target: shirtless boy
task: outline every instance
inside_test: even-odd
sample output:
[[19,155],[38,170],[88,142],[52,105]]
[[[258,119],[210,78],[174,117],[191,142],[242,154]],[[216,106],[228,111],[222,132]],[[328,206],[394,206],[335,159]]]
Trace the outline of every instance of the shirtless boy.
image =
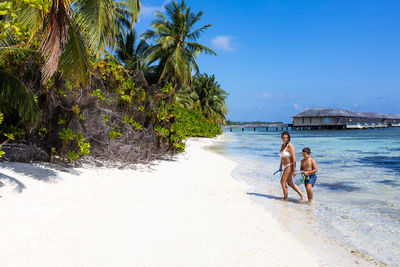
[[317,178],[316,173],[318,170],[318,168],[315,161],[310,157],[311,153],[311,152],[310,148],[306,147],[302,150],[303,159],[301,161],[300,171],[304,174],[305,177],[304,182],[306,189],[309,203],[313,202],[313,193],[312,188],[314,185]]

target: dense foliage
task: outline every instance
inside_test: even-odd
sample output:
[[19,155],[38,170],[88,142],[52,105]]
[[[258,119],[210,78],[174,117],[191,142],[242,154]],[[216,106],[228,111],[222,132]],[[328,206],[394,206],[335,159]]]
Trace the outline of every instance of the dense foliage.
[[222,90],[220,86],[215,80],[215,75],[208,76],[207,74],[199,74],[194,77],[191,87],[183,87],[178,91],[176,95],[178,104],[179,102],[182,107],[191,108],[201,110],[204,117],[208,120],[221,124],[225,124],[226,115],[228,114],[228,108],[225,102],[228,94],[223,90]]
[[[137,42],[133,26],[139,14],[140,4],[138,0],[115,1],[111,0],[100,0],[96,2],[88,0],[13,0],[0,3],[0,150],[0,156],[9,160],[28,161],[74,162],[82,157],[97,164],[113,161],[128,164],[151,161],[169,154],[184,151],[184,139],[190,136],[212,137],[221,133],[220,124],[224,123],[228,111],[225,102],[227,93],[220,88],[213,75],[199,74],[191,76],[193,71],[198,72],[196,57],[201,52],[215,54],[212,50],[196,42],[199,36],[210,24],[193,30],[193,25],[200,20],[203,12],[193,13],[184,1],[178,3],[174,1],[165,6],[166,14],[158,13],[152,25],[153,29],[141,36],[155,42],[149,44],[144,40]],[[182,98],[189,100],[187,106]],[[108,52],[114,50],[115,57]],[[186,89],[189,95],[184,95]]]
[[180,106],[175,107],[175,114],[177,118],[177,123],[172,127],[175,131],[179,132],[186,137],[215,137],[222,133],[220,125],[212,121],[207,120],[202,116],[202,112],[192,109],[187,109]]

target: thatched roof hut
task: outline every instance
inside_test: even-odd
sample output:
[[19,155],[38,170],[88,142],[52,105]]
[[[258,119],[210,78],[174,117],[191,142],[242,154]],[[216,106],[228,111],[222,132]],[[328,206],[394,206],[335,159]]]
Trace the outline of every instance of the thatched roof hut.
[[376,113],[370,112],[366,113],[347,110],[336,109],[330,108],[309,108],[292,116],[292,118],[313,117],[338,117],[361,118],[367,118],[390,119],[400,119],[400,114],[392,114]]
[[302,127],[304,126],[308,127],[339,128],[347,128],[351,127],[351,124],[367,124],[374,125],[379,124],[392,125],[400,123],[400,114],[391,114],[377,113],[367,112],[369,113],[329,108],[309,108],[292,116],[293,120],[293,126],[298,126]]

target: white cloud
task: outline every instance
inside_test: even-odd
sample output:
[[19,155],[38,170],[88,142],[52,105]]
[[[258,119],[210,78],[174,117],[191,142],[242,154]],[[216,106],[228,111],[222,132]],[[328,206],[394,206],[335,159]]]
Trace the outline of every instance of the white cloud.
[[160,6],[150,6],[142,5],[141,8],[141,16],[144,17],[151,17],[157,12],[162,12],[164,11],[164,7],[168,2],[169,4],[169,0],[165,0]]
[[259,99],[264,99],[281,100],[285,99],[290,100],[288,99],[294,100],[298,100],[304,98],[304,96],[300,94],[296,95],[282,93],[280,92],[276,93],[272,93],[264,92],[265,93],[257,94],[254,96]]
[[277,93],[275,96],[275,100],[280,100],[285,98],[289,98],[289,96],[287,96],[282,93]]
[[257,95],[257,98],[264,99],[269,99],[273,97],[270,93],[265,93],[267,92],[260,94]]
[[212,45],[217,49],[228,52],[236,51],[236,50],[232,45],[232,40],[236,38],[234,36],[222,35],[220,36],[218,36],[211,40]]
[[147,6],[143,5],[141,8],[141,16],[144,17],[148,17],[153,16],[156,12],[161,11],[161,9],[164,7],[158,6]]
[[294,104],[294,109],[298,110],[302,109],[298,104]]

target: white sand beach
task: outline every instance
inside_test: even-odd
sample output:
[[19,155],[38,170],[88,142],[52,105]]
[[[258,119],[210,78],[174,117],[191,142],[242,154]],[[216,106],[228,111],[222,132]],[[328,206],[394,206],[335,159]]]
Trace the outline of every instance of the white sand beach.
[[188,142],[186,153],[178,156],[173,160],[159,162],[148,170],[85,168],[68,169],[52,168],[44,164],[0,163],[0,230],[0,267],[56,266],[250,266],[318,266],[326,265],[272,217],[264,207],[251,201],[246,193],[249,187],[246,183],[232,178],[231,173],[236,164],[217,154],[203,149],[213,140],[195,139]]

